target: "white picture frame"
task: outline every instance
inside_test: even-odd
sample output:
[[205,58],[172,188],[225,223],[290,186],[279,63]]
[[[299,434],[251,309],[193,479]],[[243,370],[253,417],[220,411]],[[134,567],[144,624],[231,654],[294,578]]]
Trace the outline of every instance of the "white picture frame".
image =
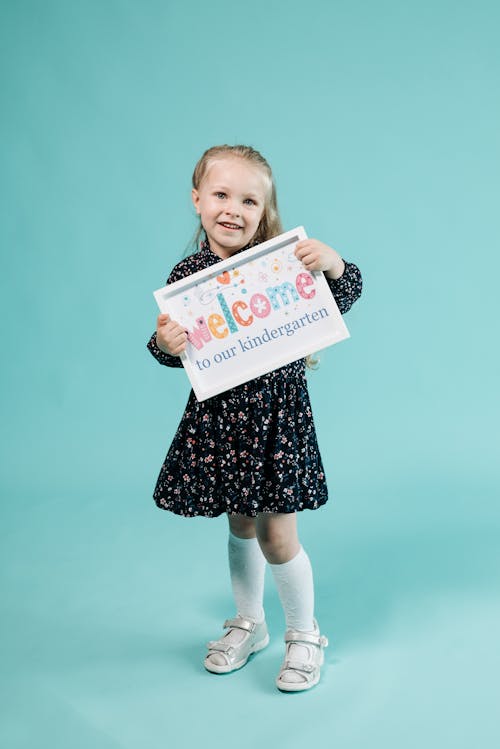
[[294,254],[296,244],[307,236],[303,227],[298,227],[153,292],[160,310],[185,327],[188,334],[188,343],[181,359],[197,399],[202,401],[345,339],[350,336],[323,273],[319,271],[307,272]]

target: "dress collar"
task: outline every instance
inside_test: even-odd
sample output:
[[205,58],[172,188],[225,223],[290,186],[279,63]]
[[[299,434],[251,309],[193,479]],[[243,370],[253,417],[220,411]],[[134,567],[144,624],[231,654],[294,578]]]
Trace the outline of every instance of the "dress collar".
[[[211,249],[208,239],[205,234],[203,239],[200,241],[199,252],[211,258],[215,262],[223,260]],[[258,244],[259,243],[254,241],[247,244],[247,245],[233,253],[232,257]]]

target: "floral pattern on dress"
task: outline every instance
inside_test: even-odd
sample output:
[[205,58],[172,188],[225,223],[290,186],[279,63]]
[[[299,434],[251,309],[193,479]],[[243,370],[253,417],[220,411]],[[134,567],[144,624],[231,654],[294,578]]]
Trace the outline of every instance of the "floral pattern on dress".
[[[183,416],[161,469],[153,495],[158,507],[189,517],[201,516],[216,517],[224,513],[255,517],[259,512],[286,513],[318,508],[326,503],[328,494],[325,474],[318,446],[305,373],[305,359],[300,359],[199,403],[191,389]],[[345,271],[340,279],[326,279],[341,313],[347,312],[362,292],[362,276],[356,265],[345,261]],[[201,244],[200,251],[184,259],[174,267],[166,283],[172,283],[220,261],[206,240]],[[148,349],[162,365],[177,367],[183,366],[180,358],[166,354],[157,347],[155,332],[148,341]]]

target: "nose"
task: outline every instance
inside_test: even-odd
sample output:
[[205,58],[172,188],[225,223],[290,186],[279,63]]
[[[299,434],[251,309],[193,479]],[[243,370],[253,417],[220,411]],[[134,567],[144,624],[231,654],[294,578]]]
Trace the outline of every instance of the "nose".
[[225,212],[229,215],[235,216],[239,216],[240,215],[239,208],[237,204],[234,200],[228,202],[225,208]]

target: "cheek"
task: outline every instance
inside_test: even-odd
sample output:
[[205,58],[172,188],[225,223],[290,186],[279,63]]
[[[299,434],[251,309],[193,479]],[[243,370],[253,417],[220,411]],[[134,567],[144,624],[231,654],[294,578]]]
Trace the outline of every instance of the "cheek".
[[206,207],[202,214],[202,219],[203,219],[207,222],[209,222],[215,220],[218,215],[218,213],[215,208],[216,207],[212,205]]
[[264,211],[263,211],[256,215],[254,215],[254,224],[256,228],[258,227],[263,216]]

